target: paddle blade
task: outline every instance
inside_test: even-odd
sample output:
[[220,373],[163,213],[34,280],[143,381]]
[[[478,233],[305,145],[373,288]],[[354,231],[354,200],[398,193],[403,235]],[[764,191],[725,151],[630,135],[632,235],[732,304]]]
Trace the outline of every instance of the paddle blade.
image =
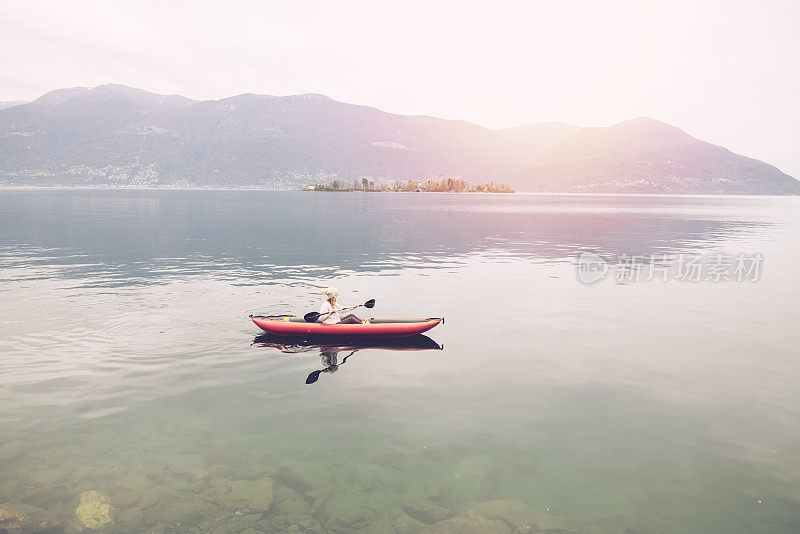
[[373,308],[375,305],[375,299],[371,299],[364,303],[364,307],[369,308]]
[[315,322],[319,319],[320,315],[320,313],[316,312],[310,312],[304,315],[304,320],[307,322],[311,322],[311,323]]
[[314,371],[309,374],[307,378],[305,383],[307,384],[311,384],[317,381],[321,372],[321,371],[317,370],[319,371]]

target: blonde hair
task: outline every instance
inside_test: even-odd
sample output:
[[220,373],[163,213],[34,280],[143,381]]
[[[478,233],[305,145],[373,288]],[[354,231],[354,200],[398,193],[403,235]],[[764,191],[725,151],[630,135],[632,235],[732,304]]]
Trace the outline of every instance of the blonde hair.
[[338,296],[338,290],[334,287],[329,287],[321,291],[331,305],[334,310],[338,308],[337,302]]

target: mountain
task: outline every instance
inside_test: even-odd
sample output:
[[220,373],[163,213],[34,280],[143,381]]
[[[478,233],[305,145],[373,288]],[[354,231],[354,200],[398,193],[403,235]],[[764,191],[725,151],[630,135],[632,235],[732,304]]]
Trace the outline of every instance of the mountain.
[[184,143],[191,160],[187,168],[187,179],[193,176],[205,183],[214,183],[218,180],[265,183],[295,174],[304,183],[308,178],[319,174],[353,179],[362,176],[402,179],[457,174],[476,178],[490,175],[506,147],[494,132],[466,122],[394,115],[369,107],[340,103],[321,95],[305,95],[274,97],[248,94],[216,101],[204,102],[188,108],[174,109],[152,115],[149,124],[178,136]]
[[678,128],[650,118],[636,118],[608,127],[581,128],[564,137],[516,175],[546,190],[558,190],[595,192],[731,193],[762,194],[798,194],[800,182],[763,162],[735,154],[724,148],[698,140]]
[[23,101],[9,101],[7,102],[0,102],[0,110],[16,106],[27,103]]
[[561,122],[553,121],[520,126],[505,129],[498,131],[510,139],[518,153],[524,154],[529,161],[540,156],[556,146],[581,128]]
[[492,131],[468,122],[390,114],[374,108],[338,102],[322,95],[310,94],[281,97],[248,94],[212,101],[196,101],[177,95],[160,95],[120,85],[105,85],[100,87],[59,89],[30,102],[0,110],[0,183],[20,185],[84,185],[295,188],[311,180],[401,180],[457,176],[473,182],[502,181],[520,190],[558,191],[800,194],[800,183],[769,165],[698,140],[675,127],[650,119],[635,119],[606,128],[583,128],[555,122]]

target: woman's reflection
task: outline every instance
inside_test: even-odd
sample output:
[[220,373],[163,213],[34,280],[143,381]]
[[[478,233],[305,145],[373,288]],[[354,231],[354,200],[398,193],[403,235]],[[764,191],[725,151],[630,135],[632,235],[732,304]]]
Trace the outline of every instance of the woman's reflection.
[[337,371],[340,365],[346,363],[347,359],[358,351],[358,349],[353,350],[339,362],[338,358],[340,350],[336,348],[328,348],[321,350],[320,354],[322,361],[323,369],[311,372],[306,379],[306,384],[310,384],[317,381],[321,373],[333,373]]
[[[322,369],[312,371],[306,379],[306,384],[311,384],[317,381],[322,373],[334,374],[353,355],[360,350],[371,349],[397,351],[443,350],[443,346],[429,337],[422,334],[403,338],[381,338],[354,340],[336,340],[292,338],[263,334],[254,339],[253,344],[262,347],[276,348],[282,352],[288,354],[311,352],[318,352],[322,362]],[[339,357],[342,352],[348,352],[344,357]]]

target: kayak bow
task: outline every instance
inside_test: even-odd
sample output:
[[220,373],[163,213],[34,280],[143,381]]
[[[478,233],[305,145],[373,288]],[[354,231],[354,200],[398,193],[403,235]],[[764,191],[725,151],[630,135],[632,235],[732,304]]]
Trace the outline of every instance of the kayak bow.
[[347,336],[358,337],[362,336],[401,337],[410,336],[427,331],[444,321],[443,318],[397,317],[370,317],[370,323],[354,324],[326,324],[317,322],[311,323],[306,322],[303,317],[289,316],[254,316],[249,316],[257,326],[266,332],[273,334],[287,336],[305,335],[322,336]]

